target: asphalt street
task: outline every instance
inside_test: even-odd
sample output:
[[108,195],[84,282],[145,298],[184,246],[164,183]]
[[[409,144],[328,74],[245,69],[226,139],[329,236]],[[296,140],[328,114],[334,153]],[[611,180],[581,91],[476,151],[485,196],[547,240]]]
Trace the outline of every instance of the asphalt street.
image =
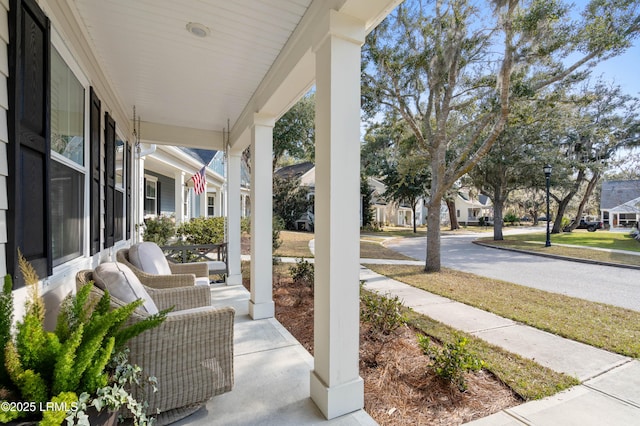
[[[441,262],[442,266],[539,289],[640,311],[640,270],[629,269],[559,260],[480,246],[472,243],[478,235],[441,235]],[[426,237],[393,240],[384,245],[389,248],[419,260],[426,260]]]

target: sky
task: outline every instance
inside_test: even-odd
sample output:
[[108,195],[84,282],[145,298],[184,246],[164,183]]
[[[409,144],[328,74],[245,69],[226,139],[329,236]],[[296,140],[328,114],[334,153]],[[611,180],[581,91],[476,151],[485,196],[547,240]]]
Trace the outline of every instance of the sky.
[[623,92],[629,95],[640,97],[640,40],[637,39],[634,46],[626,51],[623,55],[611,58],[599,64],[592,70],[592,76],[597,77],[601,75],[608,81],[613,81],[622,88]]

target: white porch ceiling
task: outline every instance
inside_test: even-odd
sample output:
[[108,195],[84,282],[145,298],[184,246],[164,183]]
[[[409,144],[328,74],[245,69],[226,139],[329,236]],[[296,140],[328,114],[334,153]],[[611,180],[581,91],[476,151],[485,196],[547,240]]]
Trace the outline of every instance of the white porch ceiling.
[[[230,123],[232,148],[237,151],[247,145],[246,130],[256,113],[276,117],[284,113],[312,84],[315,78],[315,60],[311,49],[329,9],[338,10],[363,22],[368,33],[402,0],[57,0],[69,4],[89,41],[89,47],[125,113],[131,120],[134,106],[142,121],[141,138],[147,142],[222,150],[222,130]],[[199,38],[189,32],[186,27],[191,22],[202,24],[211,31],[207,37]]]
[[[227,118],[234,124],[308,8],[310,0],[74,0],[97,56],[119,97],[132,112],[134,104],[143,121],[187,128],[220,131],[227,126]],[[210,28],[208,37],[200,38],[187,31],[186,27],[189,22],[197,22]]]

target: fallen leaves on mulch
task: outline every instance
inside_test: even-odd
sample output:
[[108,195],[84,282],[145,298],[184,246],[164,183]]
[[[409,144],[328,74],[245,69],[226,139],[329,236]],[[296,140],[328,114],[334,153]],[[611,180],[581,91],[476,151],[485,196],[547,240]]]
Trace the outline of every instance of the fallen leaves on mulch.
[[[368,325],[361,323],[360,340],[360,374],[365,384],[365,410],[381,425],[457,425],[486,416],[512,406],[519,405],[523,401],[508,387],[486,370],[466,374],[468,389],[461,393],[456,387],[445,382],[428,369],[429,360],[418,347],[415,331],[405,326],[380,349],[380,340],[368,334]],[[276,319],[313,355],[313,291],[308,287],[296,287],[290,277],[276,272],[274,276],[274,300],[276,307]]]

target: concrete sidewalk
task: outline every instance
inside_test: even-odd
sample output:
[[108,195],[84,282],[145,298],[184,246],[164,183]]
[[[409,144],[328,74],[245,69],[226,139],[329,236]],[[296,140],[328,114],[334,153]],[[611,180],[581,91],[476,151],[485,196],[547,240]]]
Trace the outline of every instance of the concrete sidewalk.
[[573,425],[588,426],[640,424],[640,362],[636,360],[557,336],[416,288],[375,273],[362,266],[360,277],[365,283],[365,288],[384,294],[397,295],[407,306],[440,322],[474,335],[509,351],[534,360],[543,366],[578,378],[582,384],[548,398],[523,404],[470,423],[476,426],[531,425]]

